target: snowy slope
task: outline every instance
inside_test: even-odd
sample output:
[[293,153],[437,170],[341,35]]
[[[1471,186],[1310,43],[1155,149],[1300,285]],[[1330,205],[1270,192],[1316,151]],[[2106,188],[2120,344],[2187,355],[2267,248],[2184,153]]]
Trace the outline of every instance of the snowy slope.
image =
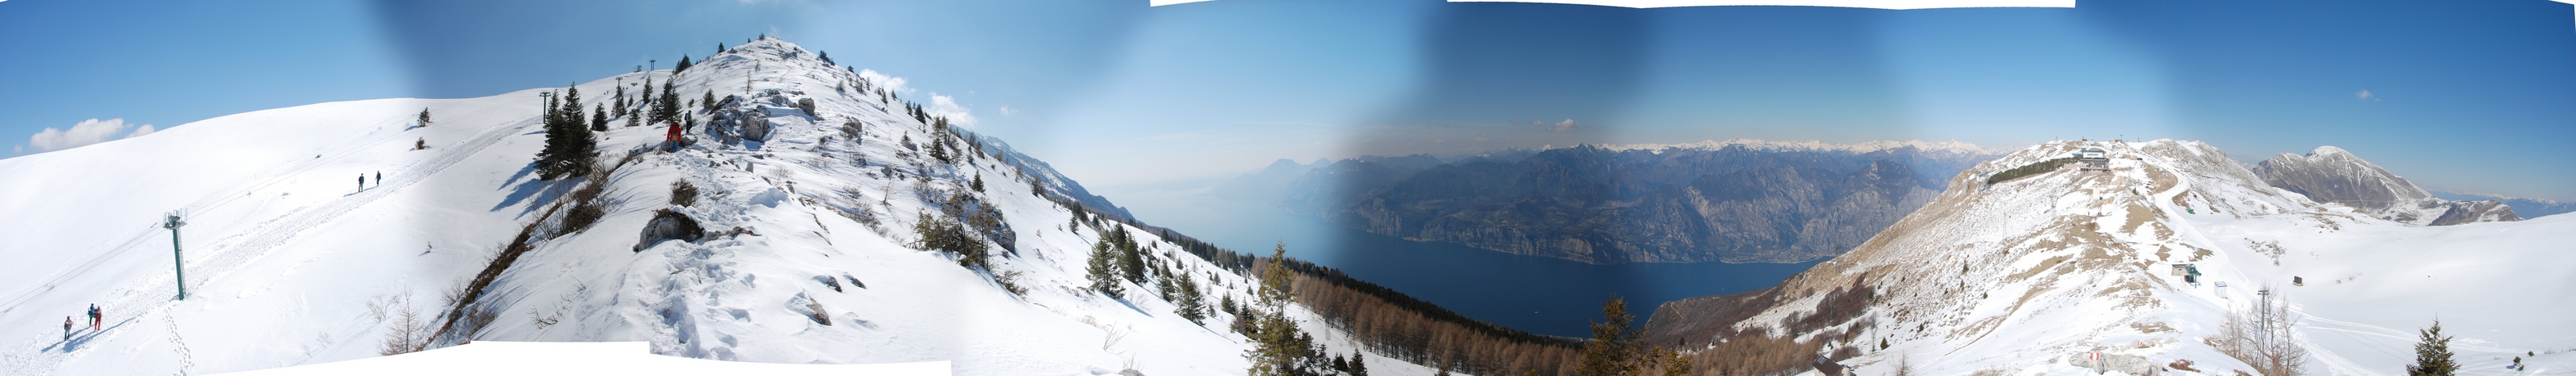
[[[473,339],[501,341],[643,341],[658,355],[773,363],[870,363],[950,361],[957,375],[1104,374],[1131,368],[1149,374],[1235,374],[1243,371],[1244,337],[1226,331],[1222,312],[1201,327],[1182,319],[1147,286],[1129,286],[1125,300],[1081,290],[1086,255],[1102,228],[1072,225],[1074,212],[1039,194],[1088,199],[1071,180],[995,142],[986,145],[1009,162],[985,154],[942,164],[902,144],[907,137],[926,151],[935,131],[907,113],[901,99],[860,90],[858,76],[783,40],[763,39],[715,56],[677,76],[666,70],[622,75],[579,84],[585,105],[608,103],[621,78],[631,94],[674,78],[682,97],[745,95],[725,110],[753,114],[751,121],[690,129],[691,146],[673,154],[652,151],[665,129],[612,120],[600,140],[603,159],[636,154],[635,162],[604,178],[609,214],[588,230],[545,237],[501,274],[478,301],[498,316]],[[582,180],[536,181],[529,162],[542,145],[537,94],[545,88],[471,99],[393,99],[320,104],[225,116],[132,139],[0,161],[2,225],[36,235],[0,238],[0,319],[17,324],[0,328],[0,374],[123,374],[242,371],[374,357],[390,326],[369,304],[408,299],[413,311],[441,315],[440,294],[470,278],[527,223],[534,222]],[[960,267],[951,256],[911,248],[915,217],[979,176],[987,183],[982,198],[999,209],[1015,237],[1015,255],[995,258],[991,272]],[[1128,229],[1176,269],[1201,278],[1211,295],[1246,293],[1252,284],[1140,231]],[[658,209],[685,212],[718,236],[637,246],[640,231]],[[167,231],[158,227],[161,212],[183,209],[187,300],[175,302]],[[65,339],[54,317],[76,315],[90,302],[105,307],[105,331],[81,329]],[[670,185],[684,180],[704,191],[694,206],[672,206]],[[1374,357],[1370,368],[1381,374],[1429,374],[1428,370]],[[360,192],[352,175],[378,171],[389,181]],[[849,119],[866,124],[858,141],[842,137],[838,126]],[[766,137],[729,140],[754,123],[773,127]],[[1354,349],[1336,333],[1317,333],[1338,354]],[[425,129],[408,126],[424,106],[438,121]],[[996,274],[1011,274],[1027,295],[1005,292]],[[815,115],[793,108],[800,98],[815,101]],[[716,117],[687,106],[698,120]]]
[[[1960,174],[1943,196],[1849,254],[1825,263],[1783,284],[1791,300],[1737,326],[1779,328],[1783,320],[1815,310],[1827,290],[1856,284],[1877,289],[1866,313],[1817,332],[1858,331],[1848,343],[1864,354],[1844,362],[1869,375],[1893,372],[1900,357],[1928,374],[2085,372],[2065,359],[2088,351],[2141,356],[2156,366],[2187,358],[2208,374],[2252,369],[2215,351],[2202,339],[2214,336],[2226,312],[2253,305],[2256,290],[2268,286],[2301,317],[2297,341],[2313,352],[2307,368],[2313,374],[2396,375],[2411,358],[2414,330],[2441,318],[2469,370],[2503,371],[2505,355],[2576,348],[2576,321],[2564,317],[2576,304],[2563,290],[2576,280],[2563,266],[2575,264],[2576,221],[2563,218],[2422,228],[2372,217],[2341,205],[2322,205],[2270,186],[2205,143],[2160,140],[2142,143],[2094,142],[2113,151],[2109,171],[2083,172],[2071,167],[1987,185],[1991,174],[2070,154],[2082,142],[2056,142],[2033,146]],[[2535,373],[2576,371],[2576,356],[2560,353],[2536,357]],[[2186,284],[2171,272],[2176,263],[2193,263],[2204,275],[2201,285]]]

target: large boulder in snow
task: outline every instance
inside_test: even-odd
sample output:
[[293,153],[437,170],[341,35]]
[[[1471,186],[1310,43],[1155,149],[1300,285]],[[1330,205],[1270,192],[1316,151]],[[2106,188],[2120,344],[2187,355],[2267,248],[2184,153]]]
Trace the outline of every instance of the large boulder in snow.
[[638,252],[666,240],[674,240],[693,241],[703,236],[704,230],[697,221],[679,212],[669,209],[657,210],[655,217],[644,227],[638,243],[632,251]]
[[753,118],[743,121],[740,131],[741,138],[745,140],[758,141],[767,141],[773,127],[767,119],[763,118]]

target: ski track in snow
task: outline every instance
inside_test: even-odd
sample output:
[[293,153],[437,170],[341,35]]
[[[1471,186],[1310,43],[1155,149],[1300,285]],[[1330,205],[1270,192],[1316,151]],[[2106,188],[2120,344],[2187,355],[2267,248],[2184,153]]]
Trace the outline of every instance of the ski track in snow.
[[[217,240],[211,250],[186,260],[188,274],[203,276],[191,279],[190,286],[202,286],[205,282],[218,279],[293,240],[307,230],[330,222],[446,169],[535,124],[531,121],[519,121],[489,129],[458,145],[445,148],[435,157],[396,171],[391,185],[380,181],[377,187],[336,199],[326,204],[295,209],[275,219],[267,221],[248,233]],[[144,307],[166,308],[178,294],[168,275],[132,282],[111,291],[111,300],[100,305],[105,312],[158,312],[142,319],[155,319],[169,322],[174,344],[178,335],[175,320],[168,309],[149,309]],[[62,363],[89,353],[90,345],[63,351],[50,351],[46,344],[66,342],[53,336],[36,335],[7,350],[6,375],[49,374]],[[114,338],[122,331],[109,330],[95,334],[83,342],[99,342]],[[278,181],[274,179],[261,184],[219,192],[206,198],[231,196],[245,189],[253,189]],[[150,236],[139,236],[126,244],[133,246]],[[185,346],[178,348],[185,368]],[[123,254],[122,249],[110,256]]]

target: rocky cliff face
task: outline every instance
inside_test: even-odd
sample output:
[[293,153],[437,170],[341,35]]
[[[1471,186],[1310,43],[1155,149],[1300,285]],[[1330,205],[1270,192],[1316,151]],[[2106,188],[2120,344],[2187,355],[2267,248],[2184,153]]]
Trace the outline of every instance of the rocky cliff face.
[[1990,155],[1946,152],[1934,153],[1912,148],[1869,150],[1762,150],[1739,145],[1706,149],[1616,150],[1588,145],[1541,151],[1515,151],[1463,158],[1444,164],[1427,156],[1350,159],[1315,168],[1287,188],[1275,201],[1292,212],[1320,217],[1349,228],[1414,240],[1453,242],[1489,250],[1597,263],[1658,262],[1795,262],[1839,255],[1928,201],[1942,189],[1944,178]]
[[2305,155],[2283,153],[2258,164],[2252,169],[2266,184],[2300,194],[2319,202],[2342,204],[2379,218],[2408,224],[2441,226],[2467,223],[2522,220],[2500,201],[2451,201],[2438,198],[2407,180],[2337,147],[2322,146]]

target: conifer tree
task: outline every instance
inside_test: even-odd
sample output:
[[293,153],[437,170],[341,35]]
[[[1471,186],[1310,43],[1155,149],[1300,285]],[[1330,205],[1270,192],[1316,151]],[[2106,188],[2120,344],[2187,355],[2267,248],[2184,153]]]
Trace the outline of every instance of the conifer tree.
[[661,98],[657,99],[652,113],[653,117],[653,122],[658,123],[670,122],[678,117],[680,110],[680,100],[677,94],[672,81],[666,80],[663,85]]
[[614,94],[613,104],[609,107],[617,109],[610,112],[613,116],[627,116],[629,104],[624,85],[619,85]]
[[1090,283],[1091,289],[1112,297],[1121,297],[1124,289],[1119,285],[1118,273],[1111,250],[1113,242],[1110,238],[1109,233],[1103,232],[1099,241],[1095,243],[1087,263],[1086,276]]
[[565,121],[569,124],[577,128],[586,124],[585,116],[580,110],[580,99],[577,87],[568,87],[567,91],[561,101],[561,111]]
[[430,109],[425,108],[417,115],[416,126],[419,127],[427,127],[432,123]]
[[1199,286],[1194,277],[1170,278],[1177,281],[1175,285],[1176,293],[1176,314],[1194,324],[1204,325],[1203,320],[1209,316],[1208,309]]
[[1591,323],[1592,338],[1583,346],[1577,375],[1586,376],[1634,375],[1637,367],[1636,350],[1639,346],[1637,334],[1629,328],[1634,316],[1626,312],[1624,299],[1615,297],[1604,304],[1604,321]]
[[1576,374],[1585,376],[1642,375],[1660,367],[1665,375],[1677,376],[1690,374],[1691,363],[1672,350],[1655,347],[1643,340],[1644,328],[1631,328],[1635,316],[1627,312],[1623,298],[1615,297],[1604,304],[1604,321],[1591,324],[1593,336],[1583,347]]
[[1252,320],[1252,329],[1248,336],[1253,340],[1254,348],[1246,350],[1245,356],[1251,365],[1246,373],[1256,376],[1291,375],[1307,375],[1318,374],[1324,360],[1310,336],[1303,333],[1284,313],[1285,307],[1294,301],[1290,285],[1292,277],[1286,266],[1284,243],[1279,243],[1261,276],[1261,283],[1255,294],[1259,307],[1253,309],[1251,317],[1242,317],[1237,320]]
[[705,92],[704,96],[699,104],[702,106],[702,112],[712,112],[717,105],[716,98],[712,95],[712,91],[710,90]]
[[604,107],[595,104],[590,126],[592,131],[607,131],[608,116]]
[[2452,337],[2442,335],[2440,322],[2436,320],[2431,327],[2419,330],[2419,343],[2415,345],[2416,355],[2416,363],[2407,367],[2407,376],[2454,376],[2459,366],[2453,359],[2453,353],[2447,348]]
[[675,66],[674,71],[675,75],[689,69],[693,65],[688,55],[684,55]]
[[1133,237],[1122,225],[1115,232],[1117,256],[1122,275],[1127,281],[1142,285],[1147,283],[1145,272],[1146,268],[1143,258]]
[[943,142],[931,141],[931,150],[929,154],[932,158],[943,163],[952,163],[951,159]]
[[549,180],[565,177],[576,177],[587,176],[590,162],[596,155],[596,137],[586,126],[584,117],[579,109],[579,94],[577,88],[569,88],[559,97],[550,97],[543,124],[546,131],[545,144],[537,157],[536,168],[540,179]]

